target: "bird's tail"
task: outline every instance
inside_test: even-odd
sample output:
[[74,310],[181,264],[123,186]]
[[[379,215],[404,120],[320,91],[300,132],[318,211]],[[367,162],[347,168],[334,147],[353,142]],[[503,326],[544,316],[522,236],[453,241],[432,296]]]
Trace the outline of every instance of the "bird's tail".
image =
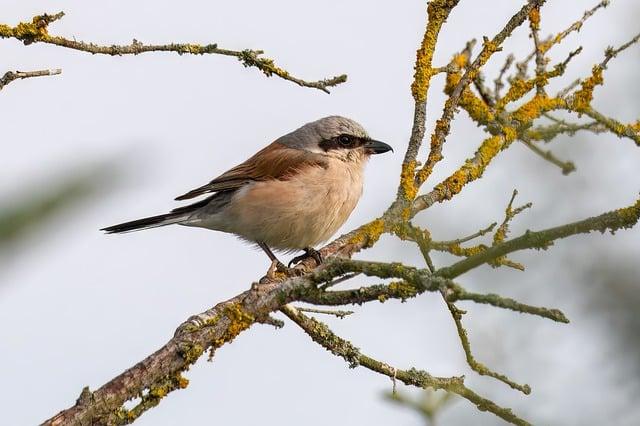
[[105,231],[107,234],[118,233],[124,233],[147,229],[164,226],[181,222],[188,218],[188,214],[181,212],[172,212],[170,213],[148,217],[127,222],[103,228],[101,231]]

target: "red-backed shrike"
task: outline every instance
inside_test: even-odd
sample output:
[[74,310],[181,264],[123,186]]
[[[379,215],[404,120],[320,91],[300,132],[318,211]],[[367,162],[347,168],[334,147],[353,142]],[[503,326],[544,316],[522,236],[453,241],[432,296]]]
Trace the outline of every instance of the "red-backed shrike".
[[[312,256],[320,263],[321,259],[313,247],[328,240],[348,218],[362,194],[364,167],[370,155],[383,153],[393,149],[388,144],[371,139],[361,125],[350,119],[338,116],[330,116],[307,124],[275,141],[241,164],[229,170],[205,185],[179,196],[175,200],[184,200],[207,194],[212,194],[195,203],[177,208],[166,214],[144,218],[104,228],[107,233],[120,233],[174,224],[206,228],[234,234],[261,247],[273,262],[279,262],[271,249],[288,252],[304,250],[307,256]],[[305,256],[299,256],[294,262]]]

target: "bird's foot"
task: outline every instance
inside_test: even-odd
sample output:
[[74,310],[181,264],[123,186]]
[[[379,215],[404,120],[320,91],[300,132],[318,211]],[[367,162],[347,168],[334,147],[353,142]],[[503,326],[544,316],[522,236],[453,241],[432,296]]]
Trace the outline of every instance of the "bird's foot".
[[320,252],[312,248],[309,247],[304,249],[305,253],[301,255],[295,257],[289,262],[288,266],[289,268],[293,265],[295,265],[308,258],[312,258],[316,261],[317,265],[323,264],[323,258]]
[[281,262],[275,258],[272,262],[267,272],[266,277],[270,280],[276,279],[278,274],[283,274],[290,277],[293,276],[299,276],[303,275],[303,271],[293,268],[289,267],[285,265]]

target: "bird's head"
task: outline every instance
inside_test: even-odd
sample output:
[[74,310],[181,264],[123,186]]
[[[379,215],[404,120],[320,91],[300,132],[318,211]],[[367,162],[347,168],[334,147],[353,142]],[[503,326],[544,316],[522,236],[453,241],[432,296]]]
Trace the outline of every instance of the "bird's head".
[[370,155],[379,154],[394,150],[388,144],[370,138],[364,128],[358,123],[353,120],[339,116],[329,116],[307,124],[277,140],[290,147],[304,150],[346,161],[360,161],[368,159]]

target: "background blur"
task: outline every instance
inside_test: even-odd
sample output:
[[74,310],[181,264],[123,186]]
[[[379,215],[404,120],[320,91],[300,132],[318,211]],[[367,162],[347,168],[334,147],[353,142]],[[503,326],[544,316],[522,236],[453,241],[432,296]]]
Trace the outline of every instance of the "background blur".
[[[172,226],[129,235],[104,236],[97,229],[122,221],[164,212],[175,206],[173,197],[205,182],[298,125],[333,113],[360,120],[373,136],[394,146],[397,153],[377,157],[369,164],[364,196],[343,232],[381,213],[393,198],[403,151],[410,132],[413,104],[409,91],[415,51],[422,37],[426,17],[424,1],[224,2],[182,1],[71,1],[1,0],[0,23],[14,24],[43,12],[65,11],[67,16],[49,27],[52,33],[103,44],[140,42],[214,42],[231,49],[260,48],[293,74],[311,80],[346,72],[350,80],[327,95],[245,69],[234,58],[150,53],[136,57],[101,57],[44,45],[24,46],[13,40],[0,40],[0,72],[61,67],[62,76],[16,81],[1,91],[0,219],[0,348],[1,403],[5,425],[36,424],[72,404],[85,384],[94,389],[158,348],[184,319],[242,291],[267,270],[267,258],[230,235]],[[527,272],[483,267],[459,279],[462,284],[478,292],[496,292],[528,303],[561,308],[572,321],[567,325],[478,305],[461,304],[477,360],[534,388],[528,397],[469,371],[450,316],[438,295],[428,294],[403,304],[393,301],[356,308],[357,314],[343,320],[322,318],[364,351],[395,366],[424,368],[434,375],[468,374],[467,384],[536,424],[638,424],[640,420],[640,342],[638,330],[640,228],[611,235],[596,234],[563,240],[546,252],[517,253],[513,258],[527,265]],[[138,421],[138,425],[220,424],[323,424],[423,425],[419,414],[384,399],[391,381],[362,369],[349,370],[345,362],[327,353],[290,323],[282,331],[258,324],[218,351],[213,365],[201,360],[188,372],[189,388],[172,394]],[[518,205],[531,200],[535,206],[514,221],[511,235],[565,223],[631,204],[638,197],[640,152],[631,141],[582,133],[573,138],[561,137],[550,146],[557,155],[575,161],[578,171],[568,176],[518,144],[499,156],[481,180],[470,185],[454,201],[432,207],[416,219],[441,240],[470,234],[501,217],[513,189],[519,189]],[[586,50],[572,62],[563,83],[588,74],[608,45],[619,45],[637,33],[639,8],[633,0],[615,0],[551,53],[557,61],[581,44]],[[468,39],[496,33],[522,2],[494,0],[487,2],[461,2],[444,28],[434,63],[443,65]],[[612,62],[605,74],[605,88],[595,89],[595,105],[609,115],[628,122],[639,118],[638,47],[633,47]],[[484,134],[461,112],[445,147],[445,158],[425,189],[447,175],[475,150]],[[549,1],[543,12],[543,34],[558,32],[580,17],[597,0]],[[494,415],[481,413],[466,401],[456,400],[438,415],[439,425],[502,424]],[[377,247],[359,256],[422,265],[418,249],[386,237]],[[531,50],[527,26],[520,28],[485,70],[491,81],[509,51],[525,57]],[[429,126],[441,114],[443,77],[438,77],[429,94]],[[454,259],[442,255],[433,259],[440,266]],[[419,398],[420,391],[402,390]]]

